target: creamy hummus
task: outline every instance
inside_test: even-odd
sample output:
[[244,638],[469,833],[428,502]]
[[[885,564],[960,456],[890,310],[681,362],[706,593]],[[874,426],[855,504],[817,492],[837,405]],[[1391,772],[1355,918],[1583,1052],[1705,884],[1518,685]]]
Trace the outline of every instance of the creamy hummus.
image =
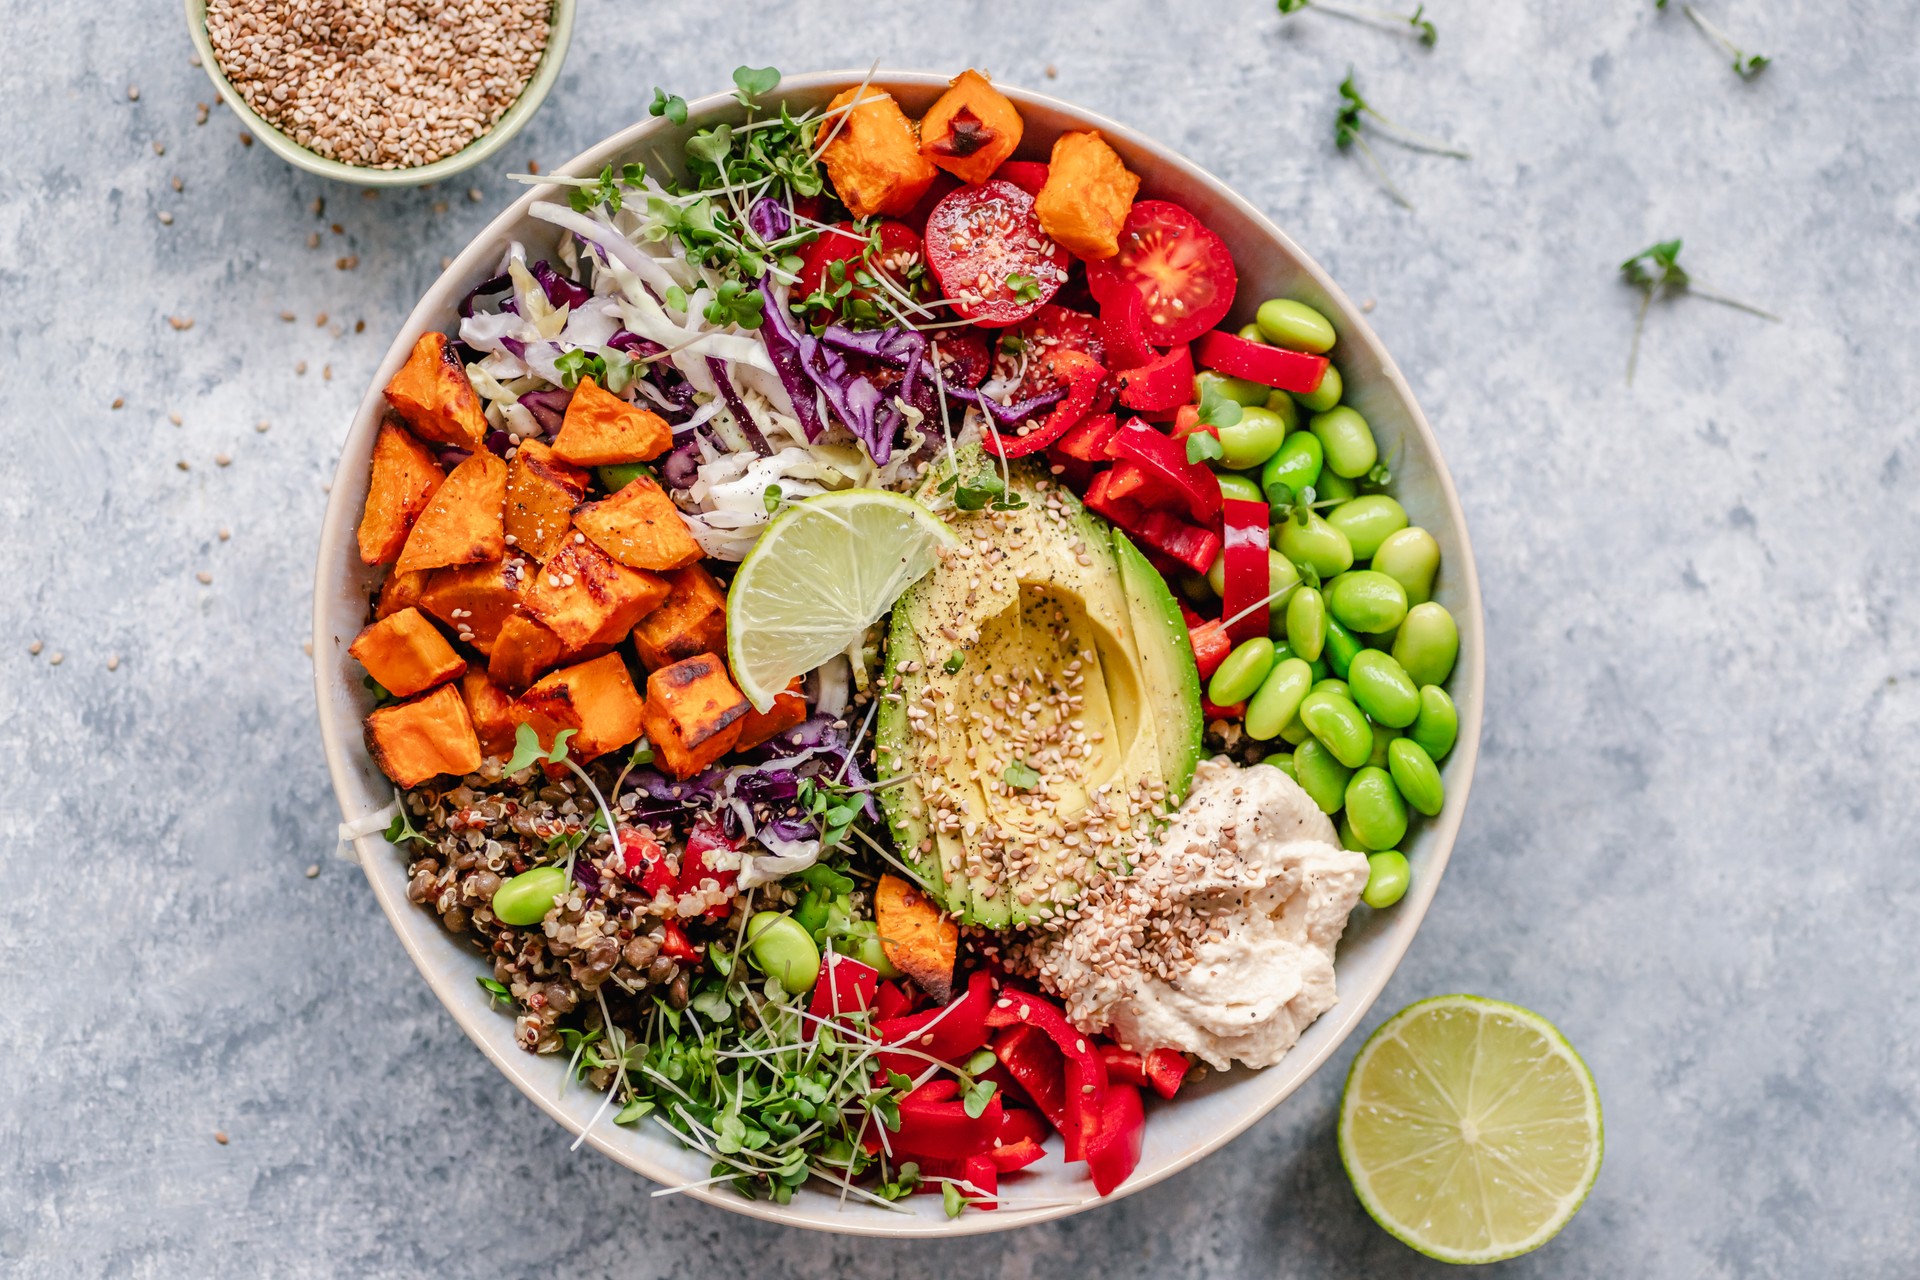
[[1243,768],[1219,757],[1198,765],[1190,797],[1131,875],[1091,888],[1069,913],[1066,929],[1036,938],[1024,958],[1078,1026],[1106,1030],[1125,1047],[1138,1050],[1166,1047],[1187,1051],[1224,1070],[1234,1061],[1261,1068],[1277,1062],[1311,1022],[1336,1002],[1333,952],[1369,874],[1365,855],[1340,848],[1333,825],[1299,786],[1277,768]]

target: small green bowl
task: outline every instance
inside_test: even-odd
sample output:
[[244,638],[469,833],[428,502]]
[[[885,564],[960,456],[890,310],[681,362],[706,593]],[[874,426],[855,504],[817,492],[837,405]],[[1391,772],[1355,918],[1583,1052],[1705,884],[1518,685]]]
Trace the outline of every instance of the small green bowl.
[[522,94],[490,130],[453,155],[423,166],[390,170],[351,165],[330,159],[300,145],[256,113],[224,76],[206,31],[206,0],[184,0],[190,36],[202,64],[219,94],[246,128],[273,152],[299,169],[346,183],[372,187],[413,187],[443,180],[485,161],[515,136],[538,109],[557,78],[567,52],[574,15],[574,0],[552,0],[549,38],[540,61]]

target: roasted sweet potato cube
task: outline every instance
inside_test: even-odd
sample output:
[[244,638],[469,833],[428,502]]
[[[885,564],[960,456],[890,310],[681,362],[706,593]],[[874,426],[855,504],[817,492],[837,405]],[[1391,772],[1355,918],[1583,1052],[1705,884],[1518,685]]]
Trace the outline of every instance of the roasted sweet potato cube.
[[473,668],[463,675],[459,686],[483,753],[488,756],[510,757],[514,749],[518,721],[514,715],[515,705],[513,695],[489,678],[489,673]]
[[750,705],[732,682],[722,662],[715,654],[703,654],[655,671],[648,677],[645,729],[654,749],[656,765],[675,778],[688,778],[712,764],[735,746]]
[[725,592],[705,567],[696,564],[666,574],[670,592],[665,602],[640,620],[633,629],[634,648],[649,672],[700,654],[726,651]]
[[541,562],[553,554],[571,531],[571,512],[586,497],[587,481],[583,472],[553,457],[551,450],[542,442],[530,440],[519,445],[509,466],[504,521],[507,544]]
[[546,564],[532,571],[521,588],[525,609],[557,636],[568,650],[578,650],[592,644],[619,644],[637,621],[665,601],[669,586],[659,575],[628,568],[606,554],[591,541],[568,541]]
[[537,732],[543,746],[550,748],[558,732],[571,728],[576,734],[567,743],[575,759],[588,760],[634,741],[642,732],[644,704],[620,656],[611,654],[552,672],[535,683],[515,702],[517,716]]
[[406,698],[461,675],[468,666],[429,619],[416,608],[408,608],[369,625],[358,634],[348,651],[381,686],[397,697]]
[[358,531],[359,552],[366,564],[390,563],[398,557],[418,516],[425,510],[446,477],[432,450],[390,419],[381,424],[373,448],[369,489]]
[[574,514],[574,525],[612,557],[631,568],[661,571],[683,568],[698,561],[703,554],[669,496],[654,480],[644,476],[635,478],[610,497],[582,506]]
[[519,609],[521,576],[538,570],[530,561],[515,557],[469,565],[451,566],[432,571],[418,606],[448,626],[462,643],[471,645],[483,654],[490,654],[502,625]]
[[382,583],[378,597],[375,612],[376,618],[386,618],[406,608],[417,606],[431,576],[430,571],[416,571],[408,572],[390,571]]
[[937,1001],[945,1004],[951,997],[958,933],[957,927],[927,895],[899,876],[883,874],[874,894],[875,924],[886,958]]
[[932,163],[967,183],[984,183],[1017,148],[1023,133],[1023,121],[1016,107],[980,73],[969,68],[950,82],[951,87],[928,110],[920,125],[920,150]]
[[579,466],[599,466],[648,461],[667,451],[672,446],[672,431],[664,419],[650,410],[626,402],[589,379],[581,382],[573,394],[552,447],[554,457]]
[[450,473],[416,521],[396,564],[400,571],[413,571],[502,559],[505,549],[503,515],[508,467],[500,458],[483,449],[466,459]]
[[741,734],[733,749],[737,751],[745,751],[797,726],[806,720],[808,714],[801,678],[796,677],[787,690],[775,695],[773,706],[765,713],[750,708],[748,713],[742,720]]
[[1117,253],[1119,235],[1140,183],[1097,131],[1063,133],[1056,141],[1052,150],[1047,180],[1036,199],[1035,213],[1044,231],[1059,244],[1083,259],[1108,259]]
[[475,450],[481,447],[488,428],[482,406],[447,335],[432,331],[419,337],[408,359],[385,389],[386,398],[417,436],[429,441]]
[[446,685],[411,700],[376,709],[365,719],[364,728],[368,749],[378,767],[397,785],[406,789],[441,775],[465,775],[478,769],[482,758],[480,744],[464,700],[454,686]]
[[566,658],[566,646],[550,629],[523,612],[516,612],[505,621],[496,636],[489,656],[488,673],[492,680],[502,686],[517,691],[525,688]]
[[836,191],[856,219],[881,214],[903,216],[911,211],[932,182],[938,170],[921,152],[913,125],[890,95],[868,84],[846,90],[834,98],[820,126],[823,133],[835,130],[843,108],[859,99],[860,104],[843,113],[846,118],[820,156]]

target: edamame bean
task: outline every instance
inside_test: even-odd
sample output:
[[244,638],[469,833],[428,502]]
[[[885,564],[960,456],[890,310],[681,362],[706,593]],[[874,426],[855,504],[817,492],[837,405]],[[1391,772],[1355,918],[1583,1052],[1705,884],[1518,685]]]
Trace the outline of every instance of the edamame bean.
[[849,954],[855,959],[876,970],[882,979],[891,979],[901,976],[901,971],[891,962],[876,932],[861,935]]
[[1329,362],[1318,385],[1311,392],[1303,394],[1295,393],[1293,397],[1300,407],[1312,413],[1326,412],[1338,404],[1343,396],[1343,379],[1337,367]]
[[1233,650],[1215,671],[1208,685],[1208,699],[1217,706],[1226,707],[1246,700],[1259,688],[1274,666],[1274,644],[1269,638],[1257,637],[1243,642]]
[[1377,910],[1391,907],[1403,897],[1410,883],[1410,868],[1403,854],[1396,850],[1389,849],[1374,853],[1368,857],[1369,875],[1361,896],[1366,905]]
[[596,476],[609,493],[618,491],[638,477],[652,475],[652,469],[644,463],[606,464],[596,468]]
[[1260,763],[1277,768],[1290,778],[1294,777],[1292,756],[1291,752],[1279,752],[1265,757]]
[[1443,760],[1454,746],[1458,735],[1458,715],[1454,702],[1444,689],[1429,684],[1420,690],[1420,711],[1407,736],[1422,747],[1434,761]]
[[1264,334],[1256,323],[1251,322],[1242,326],[1237,332],[1237,336],[1247,341],[1258,343],[1262,345],[1269,345]]
[[1370,567],[1398,580],[1405,589],[1410,605],[1422,604],[1431,599],[1433,582],[1440,563],[1440,550],[1437,542],[1429,532],[1417,526],[1410,526],[1388,535],[1374,553]]
[[1387,770],[1369,765],[1356,771],[1347,786],[1345,794],[1346,813],[1359,840],[1369,850],[1384,850],[1396,846],[1406,834],[1408,819],[1406,804]]
[[1330,814],[1339,810],[1344,802],[1345,791],[1352,772],[1316,739],[1310,737],[1297,744],[1292,754],[1294,778],[1322,812]]
[[1223,472],[1217,474],[1223,500],[1266,501],[1259,486],[1254,480],[1246,476],[1229,472]]
[[1202,401],[1210,388],[1216,396],[1222,397],[1242,406],[1264,406],[1272,389],[1262,384],[1210,371],[1202,371],[1194,377],[1194,398],[1196,402]]
[[1310,567],[1324,580],[1349,570],[1353,562],[1353,551],[1344,534],[1335,529],[1316,513],[1308,512],[1304,523],[1292,517],[1285,518],[1273,532],[1273,546],[1292,562]]
[[1450,613],[1441,605],[1430,601],[1416,606],[1406,614],[1393,647],[1393,655],[1417,684],[1438,686],[1444,683],[1454,666],[1458,655],[1459,639],[1456,625]]
[[1249,701],[1245,716],[1245,730],[1249,736],[1262,741],[1274,739],[1296,717],[1301,703],[1312,687],[1312,673],[1309,663],[1297,656],[1277,662]]
[[1296,748],[1305,743],[1312,740],[1311,731],[1307,729],[1296,713],[1295,718],[1281,731],[1280,738],[1288,744]]
[[568,873],[560,866],[540,866],[508,879],[496,892],[492,901],[493,914],[501,923],[525,928],[540,923],[556,901],[569,887]]
[[1190,600],[1203,601],[1214,595],[1207,574],[1186,570],[1179,575],[1179,584],[1182,594]]
[[1277,453],[1288,433],[1287,421],[1279,414],[1263,407],[1251,406],[1242,408],[1239,422],[1216,428],[1222,449],[1221,466],[1231,470],[1244,470],[1261,466]]
[[1340,814],[1337,824],[1337,838],[1341,848],[1364,853],[1367,849],[1354,832],[1348,815],[1344,811]]
[[1330,616],[1327,620],[1327,637],[1323,657],[1332,673],[1344,679],[1349,672],[1352,659],[1362,650],[1363,646],[1357,638],[1334,618]]
[[1272,299],[1261,304],[1256,313],[1256,326],[1273,345],[1322,355],[1333,347],[1337,336],[1332,324],[1323,314],[1306,304],[1287,299]]
[[1298,432],[1287,437],[1278,450],[1261,469],[1260,486],[1270,502],[1274,500],[1276,485],[1286,485],[1288,502],[1307,488],[1315,486],[1320,479],[1323,467],[1324,450],[1318,438],[1307,432]]
[[1301,704],[1300,717],[1316,739],[1326,746],[1343,765],[1350,769],[1363,765],[1369,757],[1372,741],[1372,730],[1364,715],[1351,699],[1333,691],[1319,690],[1308,694]]
[[1309,429],[1321,442],[1325,451],[1326,466],[1339,476],[1353,478],[1364,476],[1378,462],[1378,450],[1369,424],[1358,412],[1349,406],[1340,405],[1324,413],[1314,415],[1309,421]]
[[820,954],[812,938],[804,927],[789,915],[772,911],[763,911],[755,914],[748,923],[746,945],[750,958],[761,971],[777,978],[790,994],[799,994],[810,990],[817,978],[820,966]]
[[1409,613],[1404,589],[1395,579],[1373,570],[1358,570],[1339,575],[1327,588],[1327,603],[1330,614],[1350,630],[1371,633],[1388,631],[1400,626]]
[[1370,494],[1355,498],[1331,509],[1326,516],[1329,524],[1346,534],[1357,560],[1370,560],[1388,536],[1408,526],[1408,516],[1401,504],[1386,494]]
[[1324,465],[1316,489],[1316,502],[1333,502],[1338,503],[1348,501],[1359,495],[1356,481],[1338,475]]
[[[1324,658],[1308,659],[1315,683],[1330,674]],[[1276,644],[1276,663],[1290,657],[1298,656],[1305,657],[1293,649],[1290,641],[1284,641]]]
[[1376,724],[1373,728],[1373,747],[1367,763],[1373,767],[1388,768],[1390,761],[1390,744],[1401,739],[1402,731],[1398,729]]
[[1288,641],[1295,653],[1309,661],[1319,658],[1325,643],[1327,617],[1324,598],[1316,588],[1304,587],[1293,593],[1287,602],[1285,613],[1285,627]]
[[1394,728],[1404,728],[1414,723],[1420,708],[1418,687],[1409,674],[1393,656],[1366,648],[1354,656],[1349,666],[1348,679],[1356,703],[1377,723]]
[[1418,743],[1410,739],[1400,738],[1391,743],[1388,753],[1388,768],[1397,788],[1408,803],[1416,810],[1429,817],[1437,815],[1444,805],[1444,785],[1435,762]]
[[1335,677],[1324,677],[1314,683],[1310,692],[1325,691],[1335,693],[1350,700],[1352,697],[1350,688],[1345,680]]
[[1281,417],[1286,424],[1289,432],[1300,431],[1301,425],[1298,406],[1290,394],[1280,390],[1271,390],[1264,404],[1265,408]]

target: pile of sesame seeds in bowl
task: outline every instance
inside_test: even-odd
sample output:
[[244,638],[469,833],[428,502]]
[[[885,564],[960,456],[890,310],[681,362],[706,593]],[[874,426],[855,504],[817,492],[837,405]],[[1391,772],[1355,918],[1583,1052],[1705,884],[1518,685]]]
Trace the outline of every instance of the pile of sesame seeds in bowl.
[[553,0],[416,0],[371,4],[358,0],[206,0],[205,29],[220,71],[247,106],[301,147],[329,160],[367,169],[395,170],[421,167],[452,156],[491,130],[527,88],[548,46]]
[[[819,102],[783,102],[777,71],[739,67],[735,119],[673,134],[671,157],[622,155],[531,200],[517,239],[472,275],[449,330],[412,333],[383,391],[357,536],[366,611],[350,647],[368,759],[398,791],[379,821],[407,867],[407,896],[486,958],[476,980],[515,1022],[516,1040],[602,1094],[585,1132],[661,1128],[712,1165],[672,1189],[790,1202],[805,1187],[883,1211],[931,1191],[951,1216],[1021,1204],[1022,1170],[1051,1161],[1104,1197],[1135,1178],[1154,1111],[1209,1071],[1278,1064],[1336,999],[1335,950],[1358,903],[1390,911],[1408,885],[1399,843],[1437,808],[1452,737],[1450,616],[1431,602],[1439,553],[1398,502],[1366,419],[1343,400],[1333,322],[1297,298],[1268,299],[1241,329],[1224,328],[1240,281],[1226,242],[1183,204],[1152,197],[1098,128],[1071,128],[1024,150],[1021,108],[971,70],[911,117],[891,92],[865,81]],[[687,107],[659,92],[655,115]]]

